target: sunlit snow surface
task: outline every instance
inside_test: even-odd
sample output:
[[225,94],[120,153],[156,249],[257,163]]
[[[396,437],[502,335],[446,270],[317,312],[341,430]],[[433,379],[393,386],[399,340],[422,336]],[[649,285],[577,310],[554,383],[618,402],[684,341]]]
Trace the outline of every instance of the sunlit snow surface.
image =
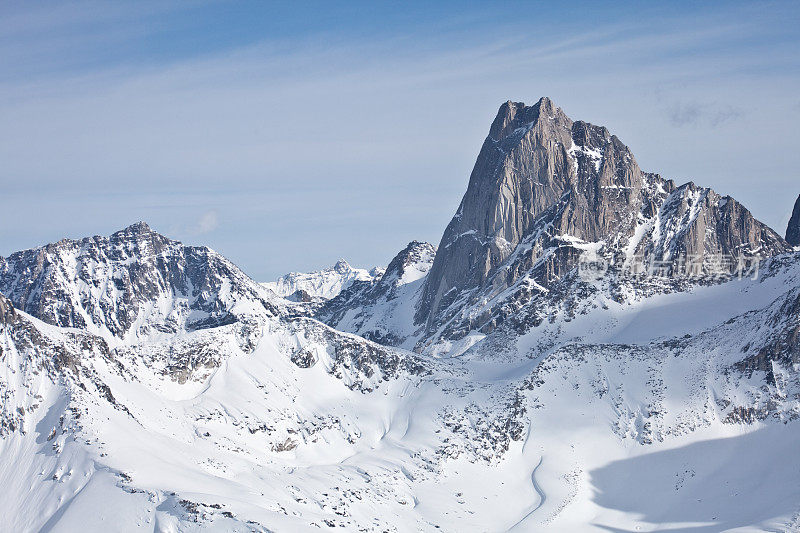
[[375,279],[381,273],[380,269],[369,270],[353,268],[345,260],[340,259],[332,268],[306,273],[293,272],[280,277],[274,282],[263,283],[262,285],[271,290],[276,294],[283,297],[290,296],[299,290],[306,292],[309,296],[330,299],[337,295],[354,281],[367,281]]
[[[87,334],[53,327],[20,313],[20,319],[49,340],[48,349],[26,349],[20,342],[19,326],[6,326],[0,334],[3,420],[18,420],[21,426],[0,438],[0,531],[313,531],[340,528],[347,531],[789,531],[800,528],[800,432],[797,369],[774,368],[774,382],[768,383],[763,372],[743,373],[730,369],[787,325],[796,327],[798,316],[782,314],[800,286],[800,266],[794,259],[760,277],[620,303],[594,296],[584,315],[560,316],[513,340],[511,351],[496,355],[485,341],[460,348],[458,357],[431,357],[390,349],[391,365],[370,358],[385,357],[367,350],[360,360],[342,358],[342,343],[377,346],[306,319],[291,320],[253,313],[248,322],[132,342],[104,355],[85,348]],[[45,368],[58,347],[82,354],[77,367]],[[769,413],[744,422],[730,413]]]

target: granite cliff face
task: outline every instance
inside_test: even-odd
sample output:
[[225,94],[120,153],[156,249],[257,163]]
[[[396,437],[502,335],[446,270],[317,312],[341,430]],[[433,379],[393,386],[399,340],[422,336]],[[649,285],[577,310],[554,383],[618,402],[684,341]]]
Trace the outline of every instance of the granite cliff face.
[[[445,231],[427,282],[417,319],[431,321],[466,290],[486,285],[490,278],[525,238],[535,233],[568,234],[588,242],[595,242],[615,231],[631,230],[635,224],[634,210],[642,185],[641,172],[628,148],[603,128],[571,120],[546,97],[533,106],[510,102],[502,105],[481,150],[460,207]],[[494,284],[497,289],[512,283],[518,274],[510,271]]]
[[[511,102],[502,105],[479,154],[462,202],[444,233],[416,309],[415,323],[424,326],[429,337],[449,328],[451,336],[464,336],[469,330],[491,331],[503,318],[485,308],[488,301],[500,308],[508,291],[524,277],[537,290],[547,290],[550,285],[563,279],[575,266],[583,253],[602,255],[610,264],[667,262],[666,270],[677,273],[688,257],[700,258],[700,262],[719,256],[741,259],[770,256],[787,251],[790,245],[736,201],[690,182],[678,188],[672,181],[641,170],[629,148],[605,128],[570,119],[546,97],[532,106]],[[737,269],[737,260],[730,260],[723,266],[729,273]],[[530,298],[530,290],[516,293],[520,299]],[[476,305],[484,307],[480,312],[464,310]]]
[[800,246],[800,194],[795,203],[792,215],[788,224],[786,234],[786,241],[793,246]]

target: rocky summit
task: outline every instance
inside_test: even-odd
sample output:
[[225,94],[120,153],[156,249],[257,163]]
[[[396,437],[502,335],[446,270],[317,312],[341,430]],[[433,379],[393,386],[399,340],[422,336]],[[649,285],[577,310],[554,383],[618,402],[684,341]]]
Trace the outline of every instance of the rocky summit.
[[258,284],[225,257],[206,247],[184,245],[139,222],[109,236],[67,239],[0,258],[0,531],[327,531],[800,531],[800,454],[800,251],[796,250],[800,199],[784,240],[737,201],[691,182],[682,185],[640,169],[631,151],[606,128],[571,119],[547,97],[533,105],[505,102],[492,122],[461,201],[438,246],[412,240],[381,268],[358,269],[341,260],[332,267]]
[[[548,98],[542,98],[532,106],[508,101],[501,106],[480,151],[459,208],[445,230],[429,271],[404,308],[413,308],[413,318],[393,315],[375,319],[383,312],[362,293],[355,299],[347,292],[318,313],[317,317],[333,326],[364,335],[364,323],[382,324],[370,333],[418,351],[434,351],[465,338],[490,334],[500,326],[525,331],[542,319],[545,299],[553,300],[555,294],[580,292],[571,278],[578,263],[586,257],[600,258],[615,278],[614,286],[605,289],[611,299],[628,299],[644,292],[669,291],[720,276],[735,276],[765,258],[788,252],[792,248],[780,235],[756,219],[740,202],[690,182],[679,185],[654,173],[642,171],[628,147],[604,127],[572,120]],[[653,268],[661,274],[661,286],[650,277],[638,281],[630,278]],[[371,321],[341,321],[351,308],[351,316],[370,315]]]
[[[629,148],[605,128],[571,119],[547,97],[530,106],[509,101],[502,105],[483,144],[459,208],[444,233],[414,317],[431,335],[466,306],[483,300],[496,298],[524,277],[545,288],[566,275],[590,246],[595,252],[628,261],[639,254],[642,262],[674,262],[687,256],[771,256],[788,250],[787,244],[777,233],[758,221],[737,201],[691,183],[678,186],[656,174],[642,172]],[[471,324],[470,330],[494,326],[488,322]]]
[[56,243],[15,253],[6,258],[0,257],[0,289],[17,308],[43,321],[57,326],[87,329],[101,334],[108,333],[119,339],[129,336],[147,335],[155,330],[170,334],[186,329],[200,329],[236,320],[236,311],[247,312],[251,306],[277,313],[265,291],[233,264],[209,248],[186,246],[151,230],[145,223],[139,222],[107,237],[96,236],[77,240],[65,239]]

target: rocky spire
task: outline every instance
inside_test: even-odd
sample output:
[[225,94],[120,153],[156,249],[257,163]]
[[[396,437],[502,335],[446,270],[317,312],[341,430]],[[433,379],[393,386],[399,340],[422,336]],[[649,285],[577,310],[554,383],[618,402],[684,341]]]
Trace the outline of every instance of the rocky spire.
[[336,272],[342,274],[349,272],[352,268],[346,260],[341,257],[332,268]]
[[[635,222],[635,208],[642,182],[641,172],[628,148],[604,128],[571,120],[546,97],[532,106],[513,102],[503,104],[493,122],[471,175],[467,191],[456,214],[446,229],[429,275],[416,317],[418,323],[426,321],[453,301],[463,290],[483,285],[501,264],[509,257],[524,238],[541,229],[537,226],[543,214],[551,211],[560,231],[587,241],[597,241],[611,232],[630,226]],[[508,277],[498,283],[505,286],[514,281],[515,274],[510,272]]]
[[800,246],[800,194],[795,203],[792,215],[788,224],[786,234],[786,241],[793,246]]
[[[416,309],[415,322],[432,334],[445,324],[460,336],[474,329],[486,332],[500,323],[492,309],[503,305],[497,298],[522,277],[530,278],[534,287],[546,288],[569,273],[587,247],[598,250],[602,247],[610,257],[643,256],[649,260],[670,261],[690,255],[773,255],[789,249],[785,241],[737,202],[690,183],[677,188],[672,181],[641,171],[630,149],[605,128],[570,119],[546,97],[531,106],[511,101],[502,104],[480,151],[461,204],[444,233]],[[457,325],[452,317],[460,313],[463,323]],[[469,312],[471,304],[481,308]]]

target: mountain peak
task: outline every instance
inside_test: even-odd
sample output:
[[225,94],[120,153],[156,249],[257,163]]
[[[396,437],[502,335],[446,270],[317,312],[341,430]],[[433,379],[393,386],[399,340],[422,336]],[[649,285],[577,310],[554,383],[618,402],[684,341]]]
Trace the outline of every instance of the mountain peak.
[[138,221],[120,231],[131,233],[151,233],[152,231],[148,224],[143,221]]
[[264,285],[281,297],[287,297],[300,290],[304,291],[310,298],[321,298],[325,300],[333,299],[342,291],[354,283],[367,281],[371,282],[382,275],[383,269],[367,270],[353,267],[344,259],[340,258],[332,267],[328,267],[321,270],[308,272],[292,272],[280,277],[274,282],[269,282]]
[[536,104],[529,106],[522,102],[514,102],[510,100],[501,105],[490,129],[489,138],[495,141],[499,141],[508,136],[516,132],[520,132],[531,127],[538,121],[540,116],[553,117],[558,114],[563,116],[563,112],[553,104],[551,100],[546,97],[542,97]]
[[352,268],[346,260],[342,258],[340,258],[333,267],[333,270],[341,274],[349,272]]
[[436,250],[435,246],[429,243],[415,240],[410,242],[407,246],[394,257],[387,267],[386,271],[381,281],[388,281],[406,283],[422,278],[428,271],[435,255]]
[[143,221],[138,221],[114,233],[110,237],[110,239],[115,241],[129,237],[134,237],[154,235],[161,235],[151,229],[147,223]]
[[[235,303],[246,298],[261,304],[271,314],[273,310],[262,296],[260,287],[230,262],[205,247],[185,246],[153,231],[142,221],[106,237],[88,237],[78,240],[64,240],[38,248],[17,252],[0,260],[0,290],[13,304],[15,308],[50,324],[63,327],[90,328],[117,339],[160,332],[199,329],[231,319]],[[181,303],[160,304],[169,301]]]
[[[465,312],[463,328],[451,319],[469,302],[490,301],[515,284],[521,277],[532,276],[537,285],[545,289],[571,272],[587,242],[625,255],[636,251],[654,260],[671,260],[678,254],[746,254],[755,249],[771,256],[788,248],[782,239],[735,202],[724,201],[709,189],[701,189],[690,183],[674,191],[671,183],[655,175],[642,172],[628,147],[604,127],[570,119],[545,96],[532,106],[509,101],[502,105],[477,158],[462,202],[444,233],[418,303],[414,320],[417,325],[424,325],[431,335],[445,323],[460,335],[474,329],[490,330],[499,320]],[[800,219],[795,222],[800,234]]]
[[800,246],[800,194],[795,203],[792,215],[788,224],[785,238],[788,243],[793,246]]

